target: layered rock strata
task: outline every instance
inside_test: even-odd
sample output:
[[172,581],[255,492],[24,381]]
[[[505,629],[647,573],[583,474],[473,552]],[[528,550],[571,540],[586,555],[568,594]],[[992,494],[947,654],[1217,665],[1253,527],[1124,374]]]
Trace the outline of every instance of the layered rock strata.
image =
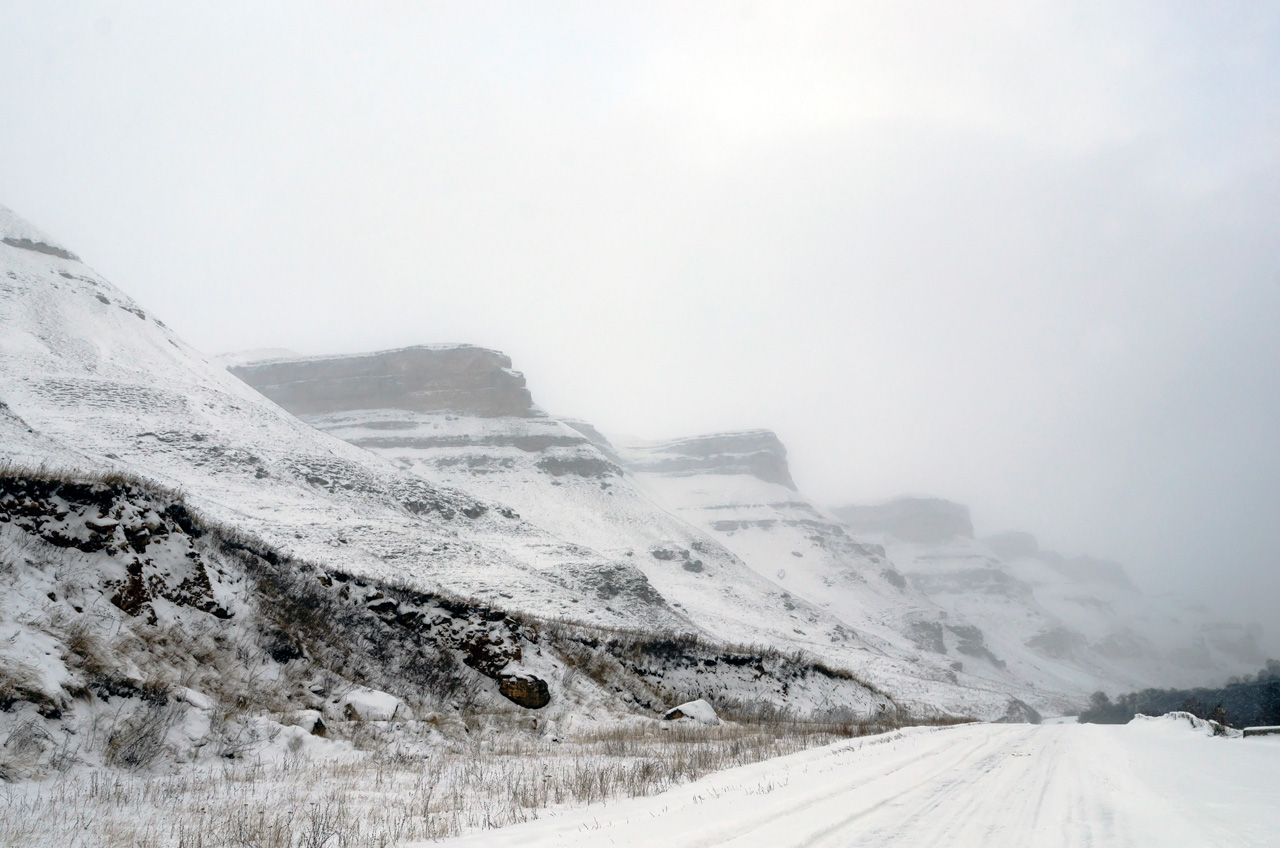
[[420,412],[455,412],[484,417],[538,415],[522,374],[511,369],[511,359],[499,352],[467,345],[450,346],[419,346],[367,354],[275,360],[231,366],[230,371],[294,415],[365,409],[395,409]]

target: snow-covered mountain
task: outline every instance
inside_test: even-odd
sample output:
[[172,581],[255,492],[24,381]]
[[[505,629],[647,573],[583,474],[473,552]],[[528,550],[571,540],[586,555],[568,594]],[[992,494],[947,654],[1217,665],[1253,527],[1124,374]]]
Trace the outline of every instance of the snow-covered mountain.
[[[783,600],[727,553],[708,544],[698,570],[649,543],[657,537],[669,548],[694,551],[704,541],[674,517],[644,513],[643,521],[659,521],[622,542],[590,528],[616,521],[592,516],[597,502],[575,502],[587,489],[621,505],[619,515],[629,515],[627,486],[611,493],[607,462],[579,433],[531,409],[521,379],[502,367],[495,385],[467,385],[454,394],[486,403],[488,450],[521,452],[500,424],[506,417],[527,421],[530,436],[550,441],[537,457],[544,491],[564,494],[563,509],[544,509],[516,498],[490,499],[482,485],[465,492],[425,478],[370,451],[307,425],[187,345],[161,322],[62,247],[7,210],[0,210],[0,460],[16,493],[7,508],[16,514],[79,515],[54,494],[36,498],[23,493],[32,485],[113,486],[115,478],[143,481],[140,498],[165,499],[164,490],[228,534],[243,534],[270,558],[361,580],[376,604],[393,589],[468,600],[482,621],[512,609],[551,632],[570,626],[582,662],[603,680],[644,680],[645,684],[602,683],[617,709],[663,708],[661,692],[771,701],[800,711],[843,708],[870,713],[893,704],[891,692],[863,684],[846,670],[857,663],[823,666],[785,654],[796,646],[773,639],[770,628],[748,627],[753,612],[783,610]],[[36,525],[14,536],[39,554],[4,564],[21,586],[41,586],[46,568],[61,569],[60,539],[97,531],[88,522],[50,539],[36,538]],[[5,603],[0,616],[17,642],[35,638],[26,613]],[[489,353],[458,347],[435,349],[467,375],[469,356],[485,360]],[[561,512],[583,531],[564,535],[529,518]],[[151,515],[152,507],[132,502],[110,507],[108,513]],[[82,615],[50,599],[40,616]],[[110,584],[95,588],[100,601],[121,612]],[[957,687],[943,705],[969,706],[969,691]],[[551,680],[552,694],[572,697],[567,684]],[[175,569],[160,569],[157,581],[180,580]],[[575,462],[575,450],[599,464],[589,469]],[[182,626],[209,612],[182,612]],[[128,533],[152,532],[141,517]],[[106,576],[118,570],[103,562],[92,566]],[[114,541],[92,556],[115,556]],[[999,698],[989,694],[979,706],[994,708]],[[758,643],[759,649],[734,649],[730,643]],[[108,521],[86,512],[84,522]],[[384,426],[382,436],[404,433]]]
[[[0,213],[0,401],[4,404],[5,458],[28,465],[130,471],[187,493],[194,505],[215,519],[251,532],[289,554],[318,563],[331,563],[353,573],[447,587],[458,594],[519,597],[523,609],[544,616],[572,616],[619,627],[650,620],[654,627],[691,628],[692,623],[653,592],[638,569],[566,543],[507,510],[410,475],[372,453],[318,431],[289,414],[185,344],[157,318],[6,209]],[[595,603],[601,592],[613,593],[607,605]]]
[[[1011,696],[1052,709],[1094,690],[1158,682],[1165,666],[1123,661],[1123,633],[1108,640],[1101,651],[1079,650],[1071,619],[1046,591],[1043,601],[1019,575],[1029,563],[1007,565],[974,537],[967,508],[933,498],[826,512],[798,492],[779,438],[765,430],[707,435],[659,443],[616,444],[585,421],[552,418],[535,405],[524,379],[503,354],[467,346],[425,346],[350,356],[243,358],[230,370],[311,425],[373,452],[436,485],[471,493],[509,508],[556,537],[610,560],[632,563],[670,606],[720,637],[803,649],[850,668],[912,703],[996,705]],[[1115,575],[1093,569],[1114,583]]]
[[1052,640],[1064,627],[1054,613],[1040,604],[1026,584],[990,565],[996,558],[973,539],[967,508],[935,499],[910,500],[872,507],[854,507],[828,512],[802,497],[786,469],[785,449],[771,432],[754,431],[624,447],[623,460],[656,496],[799,600],[809,601],[863,631],[918,652],[922,663],[943,663],[959,680],[1012,692],[1029,703],[1052,706],[1055,695],[1076,696],[1100,688],[1120,688],[1134,679],[1129,671],[1090,654],[1061,651]]
[[1014,531],[977,540],[967,507],[936,498],[905,497],[883,504],[838,507],[832,511],[854,531],[879,543],[917,589],[947,611],[982,624],[992,654],[1007,659],[1020,674],[1053,669],[1083,685],[1095,680],[1098,688],[1133,689],[1151,686],[1194,685],[1244,672],[1263,661],[1256,630],[1215,617],[1205,607],[1168,596],[1145,596],[1117,563],[1083,557],[1071,558],[1041,549],[1032,534]]
[[[927,538],[902,538],[890,515],[874,527],[821,509],[796,490],[780,440],[767,431],[717,434],[655,444],[614,444],[585,422],[555,419],[536,406],[522,375],[499,353],[466,345],[424,346],[364,355],[302,357],[278,350],[212,360],[189,347],[161,322],[51,239],[5,209],[0,211],[0,460],[24,467],[103,476],[119,471],[165,486],[211,522],[259,540],[276,558],[353,576],[374,585],[473,599],[477,609],[508,609],[530,619],[647,634],[693,634],[708,644],[759,644],[766,653],[815,657],[822,667],[854,672],[829,691],[779,683],[769,694],[802,709],[852,705],[865,710],[887,703],[987,717],[1002,714],[1012,698],[1049,710],[1068,707],[1094,688],[1120,688],[1139,678],[1125,655],[1166,639],[1158,628],[1116,633],[1108,613],[1078,602],[1083,593],[1119,611],[1125,591],[1108,569],[1050,562],[1043,553],[1004,557],[956,528],[957,514],[939,515]],[[1211,664],[1237,645],[1242,667],[1250,666],[1248,639],[1223,629],[1203,632]]]
[[[588,423],[553,419],[534,404],[523,377],[503,354],[467,346],[422,346],[370,354],[269,360],[232,366],[231,371],[318,429],[383,456],[397,466],[438,486],[467,492],[507,508],[579,550],[638,569],[651,589],[700,630],[731,641],[761,643],[815,654],[835,666],[851,668],[904,703],[958,710],[1001,711],[1019,682],[1002,674],[1000,681],[958,677],[950,661],[926,657],[901,633],[900,620],[942,613],[917,595],[922,612],[890,580],[892,568],[850,560],[844,579],[853,595],[839,610],[817,593],[802,596],[777,579],[776,570],[751,563],[716,533],[667,504],[632,451],[618,449]],[[791,484],[781,445],[777,454],[758,456],[738,470]],[[874,577],[870,588],[853,572],[866,566]]]

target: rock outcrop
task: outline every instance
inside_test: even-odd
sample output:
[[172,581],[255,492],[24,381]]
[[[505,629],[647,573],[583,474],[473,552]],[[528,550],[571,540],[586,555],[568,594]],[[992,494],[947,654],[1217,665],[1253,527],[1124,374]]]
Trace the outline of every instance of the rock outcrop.
[[714,726],[720,724],[720,720],[713,707],[705,699],[697,699],[680,705],[666,711],[662,719],[669,721],[686,720],[709,726]]
[[499,681],[499,690],[502,695],[515,704],[528,709],[540,709],[549,704],[551,699],[547,683],[536,676],[525,674],[501,677]]
[[500,352],[460,344],[456,346],[419,346],[359,355],[314,357],[275,360],[231,366],[228,370],[293,414],[298,415],[372,409],[396,409],[420,412],[455,412],[483,417],[540,415],[534,407],[522,373],[511,370],[511,360]]
[[628,458],[631,470],[669,475],[749,474],[769,483],[775,483],[795,490],[787,462],[785,447],[776,435],[767,429],[702,435],[656,444],[631,447]]

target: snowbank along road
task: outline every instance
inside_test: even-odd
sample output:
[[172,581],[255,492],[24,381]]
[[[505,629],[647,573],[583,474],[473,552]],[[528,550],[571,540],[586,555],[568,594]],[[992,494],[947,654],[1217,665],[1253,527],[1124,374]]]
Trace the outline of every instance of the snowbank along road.
[[947,729],[916,728],[845,743],[724,772],[654,797],[564,811],[535,822],[451,841],[452,846],[660,846],[675,848],[714,846],[781,848],[860,846],[1280,846],[1280,738],[1214,738],[1176,718],[1140,719],[1126,726],[1068,725],[970,725]]

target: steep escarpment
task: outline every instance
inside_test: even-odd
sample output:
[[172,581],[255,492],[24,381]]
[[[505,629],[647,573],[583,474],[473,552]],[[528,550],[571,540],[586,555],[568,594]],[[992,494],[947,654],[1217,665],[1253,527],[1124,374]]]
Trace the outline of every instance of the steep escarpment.
[[666,475],[748,474],[768,483],[774,483],[791,489],[795,488],[786,459],[786,449],[777,435],[767,429],[710,434],[657,443],[631,446],[628,456],[629,466],[636,471]]
[[[900,570],[878,540],[861,538],[828,512],[816,506],[795,489],[785,462],[785,450],[775,435],[766,431],[749,431],[652,444],[623,445],[618,451],[627,469],[672,510],[711,535],[763,577],[781,588],[793,604],[812,603],[838,618],[843,626],[830,637],[838,643],[854,632],[884,652],[911,654],[920,674],[964,685],[1019,691],[1024,685],[986,646],[979,626],[932,603]],[[805,630],[804,620],[789,612],[797,630]]]
[[295,415],[366,409],[394,409],[421,412],[449,411],[480,416],[537,416],[522,374],[511,370],[511,359],[496,351],[465,345],[448,346],[419,346],[368,354],[280,359],[231,366],[231,372]]

